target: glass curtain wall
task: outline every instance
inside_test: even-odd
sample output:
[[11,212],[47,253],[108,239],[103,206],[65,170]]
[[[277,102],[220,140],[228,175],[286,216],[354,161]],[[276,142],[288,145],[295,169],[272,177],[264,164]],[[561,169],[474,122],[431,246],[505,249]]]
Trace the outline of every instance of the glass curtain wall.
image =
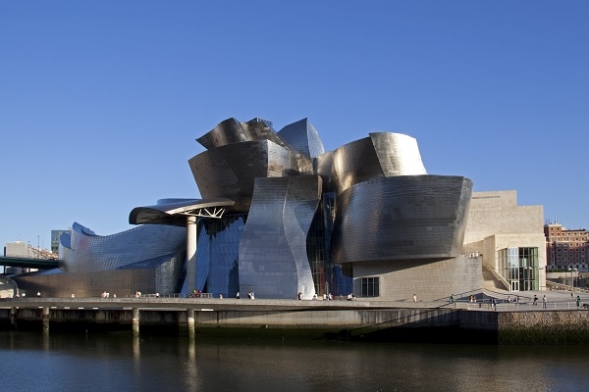
[[539,289],[538,272],[539,263],[538,260],[538,247],[523,247],[521,248],[507,248],[499,250],[498,254],[499,266],[499,273],[506,279],[510,286],[510,291],[527,291]]
[[218,297],[221,293],[224,297],[234,297],[239,289],[238,262],[239,241],[245,224],[246,216],[241,214],[229,214],[220,219],[199,219],[199,232],[197,250],[197,288]]

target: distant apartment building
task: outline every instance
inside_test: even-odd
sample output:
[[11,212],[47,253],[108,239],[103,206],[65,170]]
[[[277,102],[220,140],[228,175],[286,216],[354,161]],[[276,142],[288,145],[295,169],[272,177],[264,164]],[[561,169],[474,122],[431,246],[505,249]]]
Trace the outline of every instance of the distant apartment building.
[[71,233],[71,229],[67,229],[69,230],[51,230],[51,252],[56,255],[58,254],[59,248],[60,238],[63,233]]
[[584,229],[567,229],[558,223],[550,223],[544,225],[544,231],[546,239],[547,265],[548,270],[575,270],[585,272],[589,270],[588,250],[589,242],[589,233]]

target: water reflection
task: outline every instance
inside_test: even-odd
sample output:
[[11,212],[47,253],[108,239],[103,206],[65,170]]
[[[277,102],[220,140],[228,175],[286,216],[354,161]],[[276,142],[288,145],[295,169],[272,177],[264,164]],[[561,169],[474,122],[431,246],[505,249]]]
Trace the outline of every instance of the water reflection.
[[5,391],[102,391],[109,390],[132,391],[290,391],[464,391],[483,390],[487,392],[516,390],[537,391],[585,391],[588,379],[585,370],[589,364],[586,347],[572,346],[504,346],[463,346],[322,342],[306,342],[247,340],[206,340],[183,338],[133,338],[130,333],[103,335],[44,335],[40,333],[0,332],[0,378]]

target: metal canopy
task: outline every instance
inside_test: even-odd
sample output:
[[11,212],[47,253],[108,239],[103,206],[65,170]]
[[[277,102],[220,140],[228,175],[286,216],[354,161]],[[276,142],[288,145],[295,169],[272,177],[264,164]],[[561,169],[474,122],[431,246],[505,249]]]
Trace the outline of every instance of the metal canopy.
[[218,219],[221,219],[226,210],[226,207],[231,207],[236,203],[232,200],[223,198],[215,198],[213,199],[191,199],[171,202],[163,201],[156,205],[143,207],[137,207],[132,210],[129,217],[129,224],[161,224],[182,226],[186,226],[186,217],[191,216]]

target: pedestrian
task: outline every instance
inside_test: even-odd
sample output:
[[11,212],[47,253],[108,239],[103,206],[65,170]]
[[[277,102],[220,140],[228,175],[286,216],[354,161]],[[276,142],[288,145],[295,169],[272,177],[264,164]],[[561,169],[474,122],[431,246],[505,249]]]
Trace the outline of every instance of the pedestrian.
[[576,305],[578,309],[580,306],[580,300],[581,302],[580,296],[577,296],[576,299]]
[[312,300],[317,300],[317,296],[318,295],[314,294],[313,293]]
[[240,299],[240,293],[239,290],[236,294],[236,299]]
[[454,302],[454,298],[452,293],[449,299],[450,303],[453,303]]
[[223,299],[223,296],[221,292],[219,295],[220,300],[221,299]]
[[298,300],[302,300],[302,292],[298,292],[297,294],[297,298]]
[[413,302],[417,302],[417,297],[415,293],[413,296]]
[[544,295],[543,298],[543,308],[546,309],[547,309],[547,302],[546,295]]
[[248,292],[247,297],[248,295],[248,299],[252,299],[252,292],[250,292],[252,291]]
[[495,312],[496,308],[496,300],[497,299],[493,298],[491,300],[491,306],[492,310],[494,310]]
[[41,297],[41,293],[39,292],[37,292],[37,297]]
[[251,295],[251,299],[254,300],[255,298],[255,294],[252,290]]
[[534,295],[533,301],[533,305],[536,305],[537,307],[537,303],[538,299],[537,295]]

